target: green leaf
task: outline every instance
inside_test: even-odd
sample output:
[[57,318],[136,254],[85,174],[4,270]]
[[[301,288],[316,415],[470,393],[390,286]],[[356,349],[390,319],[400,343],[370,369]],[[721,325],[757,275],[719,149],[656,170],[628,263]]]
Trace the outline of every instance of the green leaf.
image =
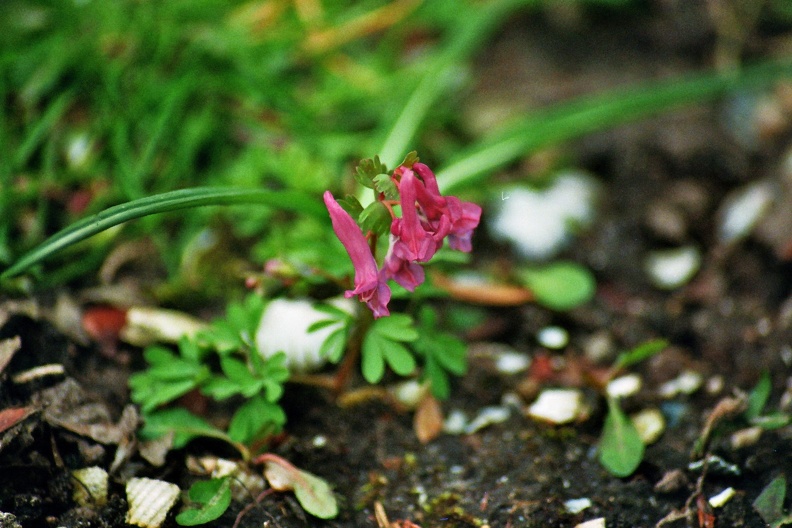
[[221,367],[224,373],[232,382],[236,383],[239,388],[239,393],[246,397],[250,397],[259,391],[263,385],[263,381],[256,378],[247,365],[241,361],[230,357],[223,357],[221,360]]
[[226,434],[199,417],[182,408],[172,408],[144,415],[144,425],[140,432],[141,437],[145,439],[155,439],[172,432],[174,433],[173,448],[178,449],[183,447],[191,440],[198,437],[208,437],[223,440],[238,448],[237,444]]
[[363,340],[362,351],[361,368],[364,379],[368,382],[373,384],[378,382],[383,378],[385,366],[383,349],[387,340],[383,338],[377,333],[369,331]]
[[616,401],[608,397],[608,411],[599,445],[599,459],[602,465],[613,475],[619,477],[626,477],[633,473],[642,461],[645,447],[637,431],[631,421],[623,412]]
[[272,487],[280,491],[293,490],[297,499],[305,510],[312,515],[322,519],[330,519],[338,516],[338,507],[336,499],[329,484],[321,478],[306,471],[300,470],[287,462],[273,455],[266,455],[268,458],[265,465],[264,474]]
[[792,418],[789,414],[778,412],[759,416],[748,421],[751,423],[749,424],[757,426],[765,430],[772,430],[784,427],[792,422]]
[[143,412],[149,412],[162,405],[178,398],[189,392],[198,386],[196,380],[191,379],[175,380],[165,383],[152,378],[145,373],[141,373],[132,376],[129,380],[129,385],[131,389],[130,398],[136,403],[140,404]]
[[370,332],[374,332],[390,340],[395,341],[410,342],[418,339],[418,333],[414,326],[412,318],[405,314],[394,314],[390,316],[382,318],[376,320],[371,327]]
[[389,174],[380,174],[374,177],[374,187],[377,192],[384,194],[386,199],[391,200],[398,200],[400,195],[396,186]]
[[347,345],[348,337],[347,328],[339,328],[328,335],[327,337],[320,347],[320,356],[325,357],[332,363],[338,363],[342,357]]
[[786,494],[786,480],[784,475],[779,475],[767,485],[753,503],[754,508],[765,522],[772,527],[780,526],[789,522],[789,519],[784,519],[783,505]]
[[747,405],[744,415],[749,421],[758,418],[761,414],[770,396],[772,386],[770,376],[768,371],[764,371],[760,379],[749,395]]
[[228,429],[228,436],[235,441],[244,444],[248,444],[260,437],[279,431],[285,423],[286,419],[285,413],[279,405],[269,402],[262,396],[257,396],[250,399],[235,412]]
[[447,399],[450,395],[450,380],[445,370],[441,367],[436,359],[432,356],[427,359],[424,369],[424,379],[429,380],[432,393],[437,399]]
[[176,516],[176,522],[183,526],[194,526],[208,523],[217,519],[227,510],[231,503],[232,497],[229,477],[225,477],[206,481],[198,481],[191,486],[188,495],[191,501],[201,504],[200,509],[190,508],[183,511]]
[[565,311],[585,303],[593,298],[596,288],[596,283],[592,274],[585,268],[573,262],[557,262],[538,268],[527,269],[522,272],[521,277],[525,285],[531,290],[539,304],[557,311]]
[[346,197],[341,199],[337,200],[338,204],[353,218],[358,218],[360,214],[363,210],[363,207],[359,200],[353,195],[347,195]]
[[196,187],[154,195],[111,207],[100,213],[83,219],[60,231],[26,254],[0,275],[0,280],[10,278],[19,274],[65,248],[112,227],[134,219],[165,212],[170,212],[189,208],[214,205],[256,204],[269,206],[310,215],[322,220],[327,220],[327,211],[318,200],[299,192],[286,190],[278,191],[263,189],[249,189]]
[[309,333],[315,332],[324,328],[339,324],[339,320],[335,319],[326,319],[317,321],[309,326],[306,330]]
[[399,164],[400,166],[411,167],[416,163],[420,161],[416,151],[410,151],[405,157],[401,163]]
[[634,365],[643,361],[658,353],[668,347],[668,341],[663,339],[658,339],[645,342],[628,351],[620,353],[613,366],[618,369],[625,368]]
[[416,363],[414,357],[405,346],[397,342],[391,341],[387,341],[387,345],[383,347],[384,356],[388,364],[395,373],[404,376],[410,375],[416,369]]
[[358,222],[363,232],[370,231],[382,235],[388,233],[392,220],[389,210],[379,201],[374,201],[365,208],[360,214],[358,218]]

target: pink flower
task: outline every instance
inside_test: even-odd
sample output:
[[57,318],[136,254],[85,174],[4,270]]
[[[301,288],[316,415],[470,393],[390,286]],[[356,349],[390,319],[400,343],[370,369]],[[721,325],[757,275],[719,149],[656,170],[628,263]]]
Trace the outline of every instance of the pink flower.
[[448,238],[450,247],[453,249],[465,252],[469,252],[473,249],[471,241],[473,232],[479,223],[482,210],[480,206],[470,202],[463,202],[456,197],[449,195],[446,199],[451,226]]
[[422,179],[425,186],[426,198],[417,197],[423,207],[430,222],[439,215],[449,223],[448,232],[442,235],[448,235],[449,244],[452,249],[467,252],[472,250],[471,238],[474,230],[479,224],[481,213],[481,207],[471,202],[464,202],[453,196],[441,196],[435,176],[429,167],[421,163],[415,163],[412,168]]
[[334,232],[346,250],[353,264],[355,270],[354,289],[345,292],[345,297],[349,298],[356,295],[361,302],[365,302],[372,311],[376,318],[390,315],[387,306],[391,296],[391,291],[386,282],[387,278],[381,275],[378,271],[376,262],[365,237],[355,221],[335,200],[330,192],[326,191],[324,195],[324,201],[329,212]]
[[410,292],[414,291],[416,287],[424,282],[425,278],[425,273],[423,267],[413,262],[402,259],[395,255],[394,248],[397,239],[391,234],[389,250],[384,260],[381,272],[386,279],[392,279]]
[[397,257],[412,262],[428,262],[442,244],[442,240],[445,234],[434,233],[426,229],[416,207],[416,202],[419,190],[423,185],[415,176],[413,171],[408,169],[403,172],[399,187],[402,218],[393,220],[391,227],[391,233],[398,239],[394,244],[393,251]]

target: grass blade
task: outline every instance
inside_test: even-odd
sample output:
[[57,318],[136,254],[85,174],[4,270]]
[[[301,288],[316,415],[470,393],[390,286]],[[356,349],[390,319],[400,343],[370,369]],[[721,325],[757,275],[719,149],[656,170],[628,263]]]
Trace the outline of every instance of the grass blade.
[[542,110],[509,127],[492,139],[486,139],[436,174],[441,187],[446,192],[455,191],[477,184],[492,171],[545,146],[632,121],[682,106],[709,100],[735,90],[766,86],[779,79],[792,77],[792,62],[787,61],[763,63],[725,74],[713,73],[699,74],[685,78],[645,84],[631,88],[583,97]]
[[203,206],[250,204],[266,205],[309,215],[323,220],[328,218],[327,213],[320,201],[298,192],[260,189],[236,189],[199,187],[168,192],[136,200],[115,206],[97,214],[79,221],[54,235],[25,255],[0,275],[0,280],[7,279],[19,274],[64,248],[121,223],[153,214]]

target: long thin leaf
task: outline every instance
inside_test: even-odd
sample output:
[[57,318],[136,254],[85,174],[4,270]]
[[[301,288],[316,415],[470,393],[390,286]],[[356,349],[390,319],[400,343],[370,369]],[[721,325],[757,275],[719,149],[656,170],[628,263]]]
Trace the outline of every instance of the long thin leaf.
[[443,95],[456,76],[456,71],[460,64],[481,47],[481,43],[492,33],[509,14],[519,7],[538,5],[538,0],[495,0],[479,7],[474,15],[464,17],[454,31],[450,42],[426,68],[425,72],[401,110],[398,117],[391,127],[378,153],[381,159],[390,166],[399,162],[407,151],[421,125],[438,99]]
[[792,77],[792,62],[787,61],[766,62],[727,74],[713,73],[701,74],[660,82],[647,83],[631,88],[582,97],[573,101],[561,103],[531,115],[511,126],[493,138],[486,139],[436,174],[441,187],[446,192],[472,186],[485,178],[490,172],[548,145],[670,110],[674,108],[712,99],[732,91],[766,86],[779,79]]
[[132,201],[112,207],[97,214],[79,221],[54,235],[22,257],[0,275],[0,280],[10,278],[19,274],[68,246],[74,244],[116,225],[135,219],[154,214],[202,206],[253,204],[265,205],[307,214],[320,219],[327,219],[327,213],[319,200],[315,200],[302,193],[291,191],[277,191],[262,189],[239,189],[199,187],[164,193]]

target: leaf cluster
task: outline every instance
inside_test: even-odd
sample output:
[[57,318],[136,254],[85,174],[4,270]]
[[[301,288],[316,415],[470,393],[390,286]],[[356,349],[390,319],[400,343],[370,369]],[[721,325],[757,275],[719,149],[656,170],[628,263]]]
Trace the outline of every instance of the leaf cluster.
[[[266,359],[256,351],[253,335],[264,306],[260,297],[252,294],[241,303],[230,303],[225,318],[214,322],[210,327],[193,338],[182,338],[176,351],[160,346],[152,346],[143,351],[149,368],[130,377],[131,399],[142,407],[146,423],[141,433],[144,437],[158,437],[170,431],[174,431],[173,447],[181,447],[194,437],[207,436],[222,439],[239,448],[267,434],[278,432],[285,422],[285,414],[277,403],[283,392],[283,384],[289,376],[284,364],[285,358],[283,352]],[[201,418],[182,408],[162,408],[194,390],[218,402],[237,396],[244,398],[244,402],[235,412],[226,431],[219,430]]]
[[[460,339],[451,334],[443,332],[438,328],[436,311],[430,307],[425,306],[420,310],[418,324],[408,314],[393,314],[388,317],[375,320],[367,330],[361,341],[361,367],[364,378],[370,383],[378,383],[384,377],[387,366],[400,376],[409,376],[415,372],[421,361],[422,365],[421,379],[429,382],[433,395],[444,400],[450,392],[450,375],[463,375],[467,369],[466,346]],[[308,331],[314,331],[328,327],[335,327],[322,344],[319,352],[330,361],[335,363],[339,362],[348,347],[354,328],[354,319],[349,313],[329,305],[317,305],[318,309],[327,312],[329,317],[313,324]]]

